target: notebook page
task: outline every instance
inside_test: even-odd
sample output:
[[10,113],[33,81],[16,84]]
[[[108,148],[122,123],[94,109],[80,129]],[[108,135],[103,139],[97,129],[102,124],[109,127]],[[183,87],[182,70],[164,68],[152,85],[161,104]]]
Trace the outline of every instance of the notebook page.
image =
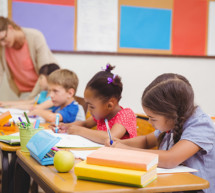
[[189,172],[197,172],[198,170],[185,166],[181,165],[180,165],[176,167],[171,169],[159,168],[157,168],[157,172],[158,174],[165,173],[174,173]]
[[59,147],[65,147],[82,148],[86,148],[97,147],[101,147],[104,146],[98,143],[96,143],[88,139],[77,135],[63,134],[55,133],[51,130],[46,130],[44,131],[48,132],[57,137],[59,137],[62,139],[54,146]]
[[74,154],[75,158],[80,158],[78,159],[86,160],[87,156],[93,152],[97,150],[85,150],[81,151],[73,150],[69,150]]

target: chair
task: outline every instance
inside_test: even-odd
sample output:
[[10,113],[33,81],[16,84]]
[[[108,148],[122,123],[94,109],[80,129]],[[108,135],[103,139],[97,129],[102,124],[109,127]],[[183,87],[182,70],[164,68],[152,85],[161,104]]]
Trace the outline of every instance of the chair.
[[[140,114],[136,114],[137,130],[137,136],[142,135],[146,135],[155,131],[155,130],[152,125],[148,122],[148,117],[146,115]],[[153,149],[157,149],[157,147],[153,147],[155,148],[151,148]]]
[[77,96],[75,96],[75,100],[81,105],[82,105],[86,116],[88,106],[84,99],[84,98]]
[[136,114],[137,128],[137,133],[138,137],[140,135],[146,135],[154,131],[155,130],[152,126],[148,121],[148,117],[146,115],[140,114]]

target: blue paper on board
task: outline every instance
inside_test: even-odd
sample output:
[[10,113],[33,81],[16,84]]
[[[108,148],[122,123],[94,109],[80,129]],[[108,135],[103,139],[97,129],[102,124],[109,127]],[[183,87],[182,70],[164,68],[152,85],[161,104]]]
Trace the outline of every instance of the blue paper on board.
[[121,6],[120,25],[120,48],[130,48],[151,49],[166,50],[170,50],[171,34],[172,11],[168,9],[149,8],[139,7],[125,6]]

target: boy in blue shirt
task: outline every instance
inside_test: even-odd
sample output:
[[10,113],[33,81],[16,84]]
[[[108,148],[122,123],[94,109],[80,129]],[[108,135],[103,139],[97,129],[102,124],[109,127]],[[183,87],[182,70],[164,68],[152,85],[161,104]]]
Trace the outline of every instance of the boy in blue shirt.
[[62,70],[57,70],[51,74],[48,78],[48,83],[49,95],[51,98],[53,105],[54,103],[54,107],[51,112],[48,110],[36,109],[30,112],[29,115],[37,115],[43,118],[48,122],[54,122],[56,118],[56,114],[59,114],[59,121],[61,121],[65,123],[72,123],[70,122],[85,120],[85,114],[82,106],[77,103],[74,99],[78,84],[78,79],[77,75],[73,72],[69,70],[65,69],[60,69]]

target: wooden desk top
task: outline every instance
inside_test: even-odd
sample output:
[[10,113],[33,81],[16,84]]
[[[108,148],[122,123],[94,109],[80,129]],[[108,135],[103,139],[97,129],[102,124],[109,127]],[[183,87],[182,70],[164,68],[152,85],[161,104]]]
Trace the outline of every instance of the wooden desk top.
[[20,149],[20,146],[14,146],[7,144],[3,142],[0,142],[0,149],[4,151],[14,152]]
[[[15,152],[15,151],[20,149],[20,148],[19,144],[18,146],[12,146],[6,143],[2,142],[0,142],[0,149],[4,151],[8,151]],[[3,130],[5,131],[3,131],[5,135],[9,135],[13,133],[19,132],[18,127],[16,127],[16,129],[12,131]],[[1,133],[0,135],[2,135]]]
[[[112,193],[127,192],[131,193],[156,192],[164,192],[181,191],[194,190],[205,189],[209,187],[209,182],[192,174],[188,173],[166,174],[159,174],[157,179],[144,188],[136,188],[125,186],[95,182],[81,180],[77,180],[73,170],[68,173],[58,173],[54,167],[55,166],[42,166],[35,160],[31,157],[29,153],[25,153],[18,150],[17,153],[18,159],[18,163],[21,164],[31,176],[36,175],[41,182],[44,183],[53,190],[58,193],[62,192],[67,193],[76,193],[81,192],[90,193],[94,192],[105,193]],[[76,162],[80,162],[77,159]],[[41,184],[37,182],[39,185]]]
[[[20,148],[19,144],[18,146],[13,146],[3,142],[0,142],[0,148],[3,152],[4,151],[14,152],[20,149]],[[5,135],[9,135],[13,133],[19,132],[18,128],[17,126],[16,130],[12,131],[4,131]],[[49,123],[42,123],[44,124],[39,124],[42,126],[46,129],[48,129],[48,127]]]

